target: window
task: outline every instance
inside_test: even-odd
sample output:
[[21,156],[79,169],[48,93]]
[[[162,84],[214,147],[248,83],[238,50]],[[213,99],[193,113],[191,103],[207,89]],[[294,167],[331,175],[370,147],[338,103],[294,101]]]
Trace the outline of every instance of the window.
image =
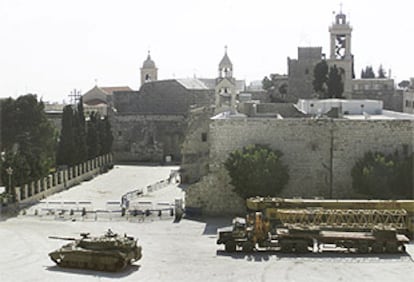
[[411,101],[407,100],[405,102],[405,107],[410,107],[410,102]]
[[309,73],[309,69],[307,67],[305,70],[305,74],[308,75]]
[[122,135],[122,131],[118,131],[118,136],[121,137]]
[[207,133],[202,133],[201,136],[201,140],[202,142],[206,142],[207,140]]

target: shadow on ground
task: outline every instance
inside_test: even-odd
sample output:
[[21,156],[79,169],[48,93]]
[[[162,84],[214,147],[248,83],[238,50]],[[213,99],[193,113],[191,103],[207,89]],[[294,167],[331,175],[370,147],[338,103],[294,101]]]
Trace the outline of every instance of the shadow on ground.
[[140,269],[140,265],[130,265],[126,267],[123,271],[117,272],[108,272],[85,269],[67,268],[66,268],[55,265],[53,266],[49,266],[45,268],[49,271],[69,273],[83,275],[93,276],[97,277],[116,278],[121,278],[126,277],[139,270]]
[[332,251],[321,253],[306,253],[302,254],[292,253],[281,253],[277,250],[267,251],[255,251],[251,253],[246,253],[240,252],[230,253],[223,250],[216,250],[216,256],[230,257],[234,259],[240,259],[254,261],[266,261],[270,259],[283,260],[308,261],[323,262],[349,262],[353,263],[358,262],[363,262],[394,261],[412,261],[411,257],[408,253],[394,254],[361,254],[337,252]]
[[195,221],[203,223],[205,223],[205,227],[203,231],[202,235],[217,235],[218,229],[229,226],[231,226],[232,221],[231,217],[216,218],[212,217],[213,218],[197,217],[192,217],[184,216],[185,220]]

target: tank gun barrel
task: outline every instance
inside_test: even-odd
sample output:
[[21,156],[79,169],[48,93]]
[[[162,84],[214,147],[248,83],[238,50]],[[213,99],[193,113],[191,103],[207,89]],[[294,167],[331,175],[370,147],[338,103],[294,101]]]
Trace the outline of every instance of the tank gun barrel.
[[49,239],[65,240],[70,241],[75,241],[76,239],[77,238],[68,237],[52,236],[48,236]]

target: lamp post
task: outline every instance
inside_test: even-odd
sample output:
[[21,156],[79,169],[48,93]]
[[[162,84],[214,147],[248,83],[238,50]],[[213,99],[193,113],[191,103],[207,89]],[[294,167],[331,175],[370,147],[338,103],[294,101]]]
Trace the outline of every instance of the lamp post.
[[[8,178],[9,186],[8,184],[9,193],[12,192],[11,183],[11,177],[13,173],[13,169],[9,166],[6,170],[6,174],[7,173],[9,177]],[[15,199],[15,195],[14,190],[12,194],[13,196],[13,200],[15,200],[14,197]]]

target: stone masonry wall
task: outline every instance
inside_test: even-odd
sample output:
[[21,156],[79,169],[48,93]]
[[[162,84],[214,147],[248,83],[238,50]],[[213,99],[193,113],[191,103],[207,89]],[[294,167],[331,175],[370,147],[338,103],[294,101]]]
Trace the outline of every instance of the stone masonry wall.
[[123,115],[119,114],[111,117],[111,123],[114,137],[113,148],[114,160],[117,162],[164,162],[166,156],[170,156],[173,162],[179,162],[181,159],[181,147],[184,137],[184,133],[187,127],[186,118],[182,115],[141,115],[137,114]]
[[[237,196],[231,194],[231,187],[228,183],[229,179],[223,165],[229,153],[250,144],[268,144],[274,149],[280,150],[285,155],[281,158],[289,167],[290,181],[282,192],[282,197],[302,197],[349,198],[353,196],[351,170],[357,160],[361,158],[368,151],[379,151],[385,153],[392,153],[396,150],[412,152],[414,140],[414,122],[406,120],[362,120],[355,121],[340,119],[275,119],[253,118],[235,118],[231,119],[216,120],[210,124],[210,173],[197,184],[189,187],[186,198],[186,204],[195,207],[200,207],[205,214],[215,214],[219,211],[226,211],[230,213],[238,213],[245,203],[229,198]],[[209,186],[214,182],[214,187]]]

